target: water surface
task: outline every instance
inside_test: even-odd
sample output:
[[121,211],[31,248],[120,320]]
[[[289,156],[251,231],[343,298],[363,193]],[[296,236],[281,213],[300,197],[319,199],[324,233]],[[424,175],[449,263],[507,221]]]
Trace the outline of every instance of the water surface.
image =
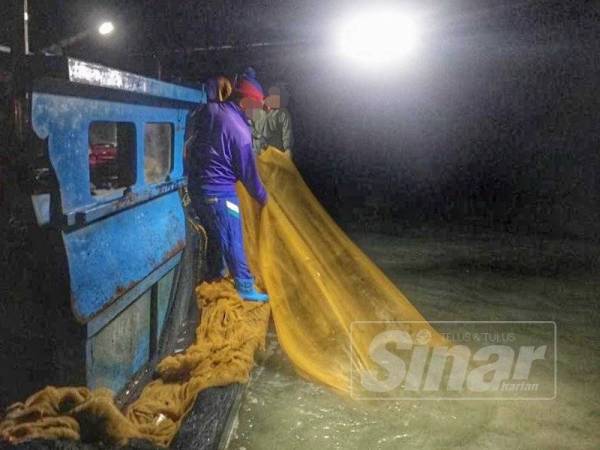
[[237,426],[229,445],[234,450],[303,449],[433,449],[446,448],[489,449],[508,448],[530,449],[563,448],[600,449],[600,335],[599,304],[600,292],[599,261],[600,249],[588,243],[540,238],[526,238],[495,234],[473,237],[455,234],[414,233],[402,238],[371,234],[354,234],[353,238],[403,291],[428,320],[556,320],[558,333],[558,379],[556,400],[504,401],[409,401],[361,402],[348,399],[298,377],[278,344],[274,332],[270,333],[267,351],[260,358],[259,365],[244,397]]

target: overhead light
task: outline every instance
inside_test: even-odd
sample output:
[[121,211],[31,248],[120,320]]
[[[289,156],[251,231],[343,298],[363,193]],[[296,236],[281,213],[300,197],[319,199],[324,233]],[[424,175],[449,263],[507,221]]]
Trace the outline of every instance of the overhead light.
[[114,26],[112,22],[103,22],[98,28],[98,32],[102,35],[107,35],[113,32],[114,30]]
[[376,10],[358,12],[344,19],[339,27],[338,46],[343,55],[361,64],[371,67],[379,67],[401,62],[414,53],[418,45],[420,31],[416,20],[408,14],[395,10]]

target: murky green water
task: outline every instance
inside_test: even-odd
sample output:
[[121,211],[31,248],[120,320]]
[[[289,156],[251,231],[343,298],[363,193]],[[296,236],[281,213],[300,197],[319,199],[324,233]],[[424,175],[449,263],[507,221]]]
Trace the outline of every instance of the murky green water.
[[556,320],[558,332],[558,387],[556,400],[502,401],[398,401],[364,402],[350,400],[298,377],[271,333],[267,351],[261,356],[259,366],[245,396],[229,448],[239,450],[294,449],[436,449],[440,448],[497,449],[600,448],[600,280],[599,249],[584,243],[517,239],[502,235],[489,235],[476,240],[455,236],[395,238],[365,234],[352,236],[429,320]]

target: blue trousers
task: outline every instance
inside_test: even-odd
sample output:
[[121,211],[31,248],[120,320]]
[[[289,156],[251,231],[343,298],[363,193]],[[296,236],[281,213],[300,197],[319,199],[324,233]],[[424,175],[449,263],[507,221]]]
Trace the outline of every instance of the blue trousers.
[[233,277],[246,279],[253,278],[248,265],[244,247],[242,229],[242,221],[239,200],[235,192],[210,192],[192,199],[192,203],[201,223],[206,230],[208,239],[207,252],[207,280],[211,281],[223,277],[225,273],[225,264]]

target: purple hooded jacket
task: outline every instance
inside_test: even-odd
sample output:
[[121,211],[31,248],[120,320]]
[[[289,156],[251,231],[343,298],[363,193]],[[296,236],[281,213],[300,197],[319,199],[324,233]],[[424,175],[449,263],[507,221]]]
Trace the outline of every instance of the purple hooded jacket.
[[190,120],[188,148],[189,155],[188,180],[190,195],[222,193],[235,193],[235,184],[238,180],[242,182],[251,196],[264,205],[267,199],[267,194],[258,174],[252,146],[251,131],[239,106],[232,102],[209,102],[194,112]]

